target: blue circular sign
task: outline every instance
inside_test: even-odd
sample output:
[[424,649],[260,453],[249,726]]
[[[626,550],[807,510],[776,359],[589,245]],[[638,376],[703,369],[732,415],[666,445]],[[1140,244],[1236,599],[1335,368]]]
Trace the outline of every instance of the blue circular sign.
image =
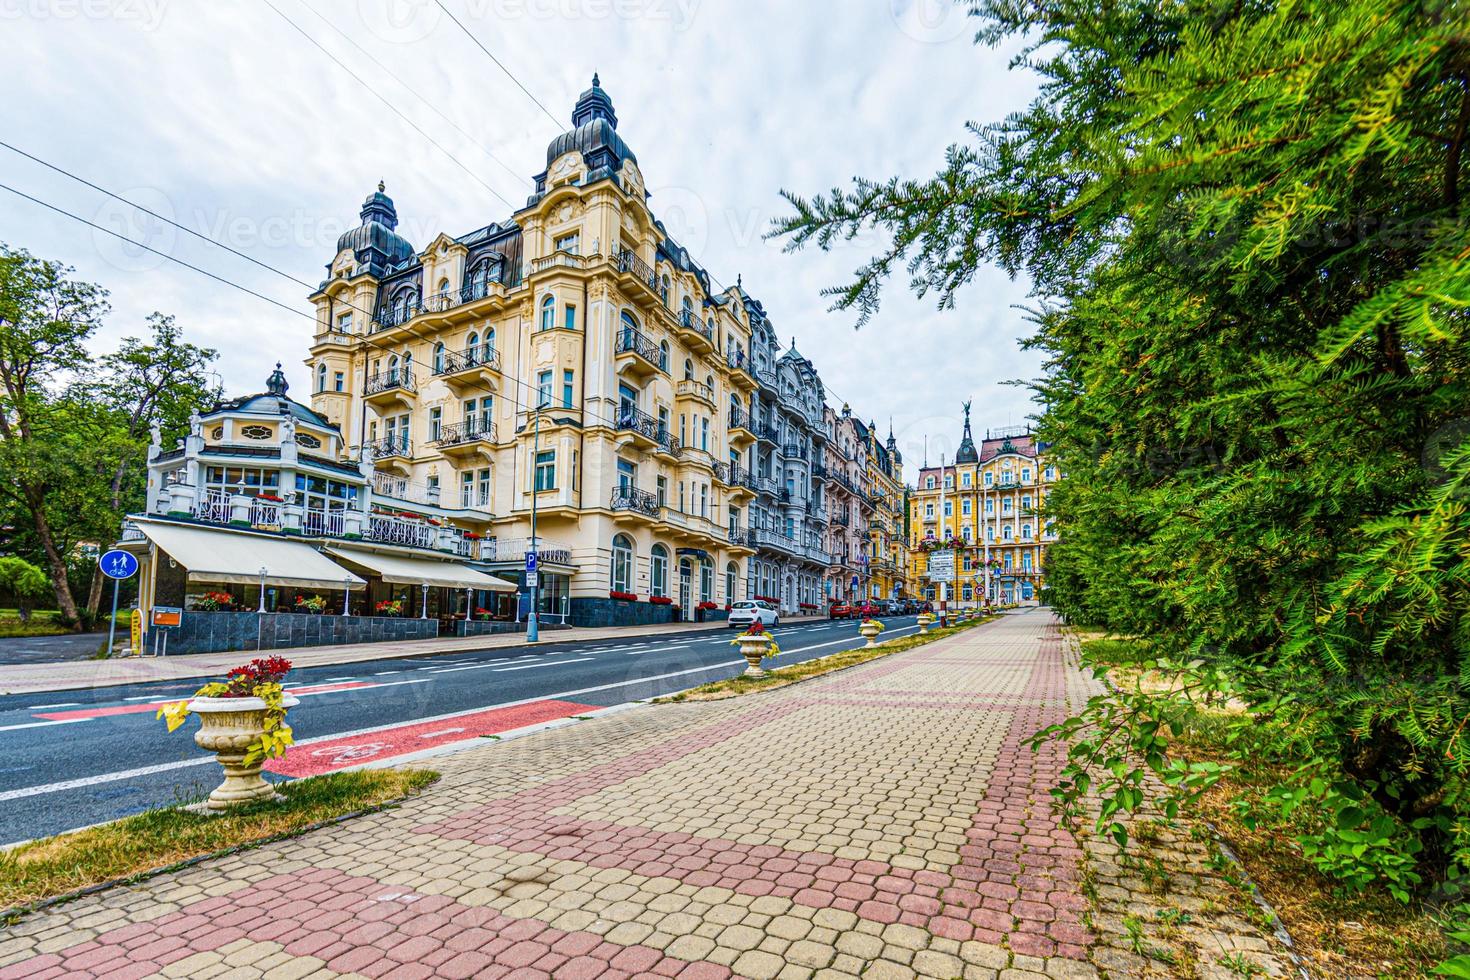
[[110,550],[99,556],[99,566],[105,576],[115,579],[128,579],[137,573],[139,568],[138,559],[132,553],[121,550]]

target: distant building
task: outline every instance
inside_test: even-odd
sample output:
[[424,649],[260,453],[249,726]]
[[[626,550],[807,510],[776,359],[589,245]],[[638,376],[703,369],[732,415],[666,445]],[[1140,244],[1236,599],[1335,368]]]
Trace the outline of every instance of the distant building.
[[1044,522],[1039,510],[1060,474],[1047,456],[1047,444],[1037,441],[1027,427],[988,430],[978,448],[972,436],[967,402],[962,440],[952,463],[920,468],[917,484],[909,490],[908,577],[927,599],[938,600],[940,590],[928,577],[928,555],[932,550],[952,546],[955,551],[955,581],[948,592],[951,603],[981,605],[987,596],[995,603],[1035,602],[1044,584],[1046,548],[1057,539],[1051,526]]

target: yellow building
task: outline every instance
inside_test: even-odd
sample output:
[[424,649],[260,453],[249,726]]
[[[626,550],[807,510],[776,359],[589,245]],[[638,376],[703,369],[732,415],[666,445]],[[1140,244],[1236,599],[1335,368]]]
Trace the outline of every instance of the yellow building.
[[375,465],[375,483],[390,496],[438,508],[428,511],[480,535],[478,560],[489,569],[515,577],[522,567],[536,516],[542,611],[595,625],[659,621],[673,615],[718,618],[730,600],[747,596],[746,559],[756,553],[748,511],[760,488],[753,450],[758,440],[751,399],[771,368],[754,365],[750,336],[765,316],[740,287],[714,292],[709,276],[654,218],[635,155],[617,132],[613,104],[595,77],[574,108],[571,130],[553,140],[527,206],[505,219],[465,233],[441,234],[416,248],[397,232],[398,212],[382,186],[363,203],[360,226],[343,235],[314,301],[319,324],[307,363],[313,378],[312,405]]
[[909,491],[909,579],[926,599],[938,601],[942,590],[927,577],[930,552],[949,547],[955,551],[955,580],[947,591],[951,606],[968,607],[984,604],[987,594],[994,603],[1035,603],[1044,584],[1045,555],[1048,544],[1057,540],[1050,525],[1039,514],[1051,485],[1061,476],[1046,456],[1046,444],[1037,441],[1027,428],[990,429],[977,448],[972,436],[967,402],[963,437],[953,463],[921,468],[917,485]]
[[905,508],[905,492],[902,477],[902,457],[898,450],[891,426],[886,443],[880,443],[874,425],[870,423],[862,428],[868,444],[865,492],[874,504],[868,527],[868,558],[871,587],[869,593],[872,598],[894,599],[908,597],[907,551],[904,528]]

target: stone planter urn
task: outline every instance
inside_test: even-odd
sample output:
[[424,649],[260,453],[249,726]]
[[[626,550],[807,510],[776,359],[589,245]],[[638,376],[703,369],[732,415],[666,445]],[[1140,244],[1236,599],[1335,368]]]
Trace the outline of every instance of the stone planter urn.
[[921,634],[927,634],[930,626],[935,622],[936,618],[932,613],[924,613],[919,616],[917,620]]
[[[244,761],[249,747],[258,741],[263,733],[267,706],[265,701],[257,697],[234,698],[200,697],[189,701],[189,710],[199,716],[201,725],[194,738],[198,746],[215,754],[225,773],[225,779],[209,796],[205,806],[208,811],[219,812],[260,799],[283,799],[261,775],[264,757],[248,765]],[[288,709],[300,702],[287,693],[281,703]]]
[[882,625],[874,621],[865,621],[859,626],[859,631],[866,641],[865,647],[875,647],[877,644],[877,638],[881,633],[883,629]]
[[758,678],[767,676],[767,672],[760,666],[762,661],[768,655],[772,641],[767,636],[753,635],[740,635],[739,640],[740,652],[747,662],[748,666],[742,675],[747,677]]

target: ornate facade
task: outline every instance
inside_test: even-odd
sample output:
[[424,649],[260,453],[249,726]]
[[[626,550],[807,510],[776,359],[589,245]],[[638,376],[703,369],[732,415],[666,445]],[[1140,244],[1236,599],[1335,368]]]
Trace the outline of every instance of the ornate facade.
[[873,513],[868,525],[869,595],[874,598],[895,599],[908,597],[907,554],[907,541],[905,533],[905,491],[902,470],[902,461],[891,426],[886,442],[880,443],[874,426],[870,423],[865,427],[867,442],[866,492],[873,503]]
[[572,129],[551,143],[527,205],[505,220],[415,246],[398,234],[398,210],[382,186],[363,203],[360,226],[343,235],[320,288],[312,296],[319,324],[309,358],[315,410],[334,422],[396,496],[452,510],[447,519],[481,536],[487,566],[504,575],[518,575],[536,515],[543,613],[566,613],[573,623],[627,623],[717,616],[734,598],[770,597],[788,614],[820,610],[834,569],[828,547],[827,479],[819,466],[829,440],[820,377],[794,346],[782,354],[768,315],[740,284],[721,291],[652,214],[636,157],[619,134],[613,104],[595,77],[572,111]]
[[1046,547],[1057,539],[1049,523],[1044,523],[1040,511],[1050,487],[1061,476],[1046,455],[1047,444],[1037,441],[1027,428],[989,430],[977,448],[972,436],[967,402],[962,440],[953,464],[921,468],[917,485],[909,490],[909,578],[927,599],[938,600],[939,588],[927,577],[929,552],[943,547],[955,550],[955,581],[949,590],[949,602],[963,606],[981,605],[988,596],[994,603],[1035,603],[1043,587]]

